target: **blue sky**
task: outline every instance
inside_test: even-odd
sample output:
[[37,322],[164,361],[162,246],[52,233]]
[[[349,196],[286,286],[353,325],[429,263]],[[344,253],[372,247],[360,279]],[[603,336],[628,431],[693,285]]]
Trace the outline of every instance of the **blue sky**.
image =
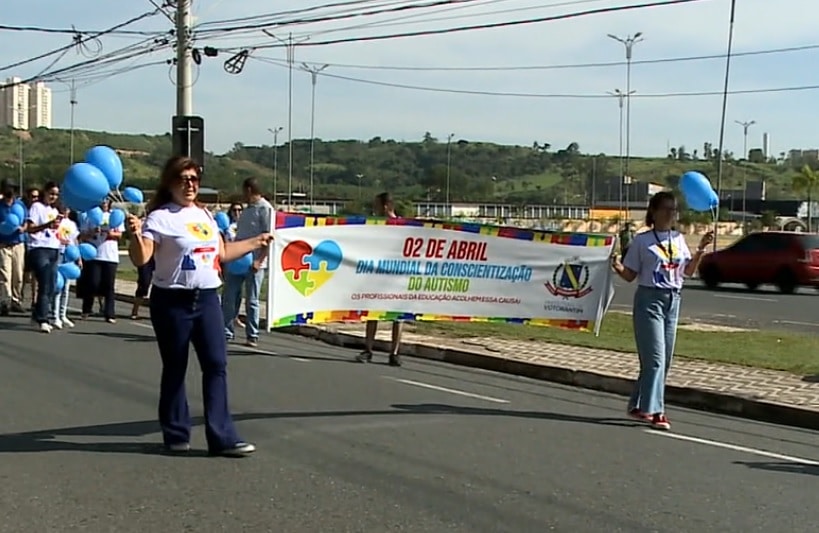
[[[332,76],[445,89],[548,94],[602,95],[616,88],[625,89],[625,66],[521,71],[411,71],[353,68],[345,65],[392,67],[469,67],[580,64],[623,61],[624,47],[605,35],[643,32],[645,40],[634,47],[634,61],[725,53],[730,0],[705,0],[695,3],[588,16],[569,20],[437,36],[296,48],[296,62],[331,63],[317,85],[316,137],[327,139],[368,139],[375,136],[416,141],[427,131],[444,140],[450,132],[460,139],[529,145],[536,140],[560,148],[576,140],[584,152],[618,153],[618,111],[616,98],[583,99],[482,96],[392,88],[336,78]],[[721,96],[647,98],[642,95],[722,90],[725,59],[633,65],[632,76],[631,148],[634,155],[664,155],[668,145],[701,149],[704,141],[719,142]],[[235,143],[272,144],[269,128],[287,125],[288,70],[282,66],[285,49],[254,50],[241,75],[227,75],[222,66],[229,53],[205,59],[197,72],[194,90],[194,112],[206,117],[207,149],[223,153]],[[278,30],[277,35],[311,36],[310,42],[531,18],[641,2],[630,0],[477,0],[470,3],[344,21],[304,24]],[[170,66],[160,65],[133,71],[85,85],[88,78],[80,76],[76,127],[111,131],[161,133],[167,130],[176,105]],[[819,146],[813,111],[819,90],[730,95],[728,103],[726,149],[742,151],[742,129],[733,121],[756,120],[749,137],[749,147],[761,146],[762,132],[770,133],[772,152]],[[743,52],[819,44],[815,23],[815,0],[744,0],[739,3],[735,27],[735,52]],[[107,0],[4,0],[3,24],[101,30],[153,9],[149,0],[114,2]],[[819,47],[805,51],[737,57],[732,61],[731,90],[819,85],[819,73],[814,67]],[[328,1],[193,0],[198,24],[319,5]],[[69,43],[71,36],[0,30],[0,67]],[[298,70],[294,73],[293,138],[308,138],[310,130],[310,75]],[[235,49],[274,41],[258,32],[248,35],[203,36],[196,44]],[[54,127],[67,127],[70,107],[66,85],[55,81]],[[48,59],[0,72],[0,76],[34,76],[50,65]],[[139,36],[113,36],[101,38],[103,54],[139,41]],[[161,31],[171,28],[168,20],[159,14],[128,29]],[[173,51],[164,50],[123,65],[133,66],[172,58]],[[53,69],[88,60],[71,50]],[[374,0],[357,6],[422,3],[418,1]]]

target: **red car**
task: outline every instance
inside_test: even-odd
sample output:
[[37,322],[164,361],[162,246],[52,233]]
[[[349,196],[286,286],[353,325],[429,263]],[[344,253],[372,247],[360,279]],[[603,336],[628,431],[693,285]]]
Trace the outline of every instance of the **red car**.
[[722,283],[742,283],[752,290],[763,284],[774,284],[782,293],[793,293],[798,286],[807,286],[819,288],[819,234],[773,231],[752,233],[740,239],[730,246],[704,256],[699,266],[699,276],[707,287],[713,289]]

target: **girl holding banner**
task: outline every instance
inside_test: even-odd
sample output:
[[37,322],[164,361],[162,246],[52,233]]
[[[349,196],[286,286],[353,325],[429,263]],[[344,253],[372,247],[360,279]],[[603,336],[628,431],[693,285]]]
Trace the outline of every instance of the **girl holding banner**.
[[683,235],[673,229],[678,209],[675,196],[672,192],[663,191],[654,195],[649,202],[645,224],[651,229],[635,236],[622,263],[617,255],[613,257],[612,265],[615,272],[628,283],[637,280],[639,286],[634,295],[633,318],[635,338],[640,364],[640,371],[628,405],[628,413],[631,417],[648,423],[656,429],[669,430],[671,426],[665,413],[664,396],[666,379],[672,360],[684,277],[691,276],[695,273],[704,251],[715,239],[712,231],[703,236],[695,253],[691,254]]

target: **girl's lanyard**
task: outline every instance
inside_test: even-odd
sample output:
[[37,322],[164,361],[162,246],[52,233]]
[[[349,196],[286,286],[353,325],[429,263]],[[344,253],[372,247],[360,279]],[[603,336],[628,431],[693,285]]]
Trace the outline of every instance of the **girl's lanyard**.
[[674,263],[673,251],[673,243],[671,237],[671,232],[669,232],[668,239],[668,248],[666,248],[660,239],[656,231],[657,230],[652,229],[654,236],[658,246],[664,254],[667,261],[665,266],[667,268],[671,267]]

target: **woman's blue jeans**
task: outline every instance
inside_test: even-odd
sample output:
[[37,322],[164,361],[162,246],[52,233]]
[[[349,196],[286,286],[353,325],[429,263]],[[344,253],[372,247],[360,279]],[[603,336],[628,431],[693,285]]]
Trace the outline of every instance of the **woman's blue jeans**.
[[54,248],[30,248],[29,253],[29,260],[32,271],[38,284],[36,301],[32,313],[32,320],[40,324],[48,323],[54,301],[56,280],[59,263],[59,250]]
[[632,394],[629,401],[629,410],[637,408],[643,413],[652,414],[664,413],[664,397],[666,378],[671,366],[675,344],[681,296],[681,290],[659,289],[640,286],[635,293],[633,305],[633,325],[640,366],[640,371]]

